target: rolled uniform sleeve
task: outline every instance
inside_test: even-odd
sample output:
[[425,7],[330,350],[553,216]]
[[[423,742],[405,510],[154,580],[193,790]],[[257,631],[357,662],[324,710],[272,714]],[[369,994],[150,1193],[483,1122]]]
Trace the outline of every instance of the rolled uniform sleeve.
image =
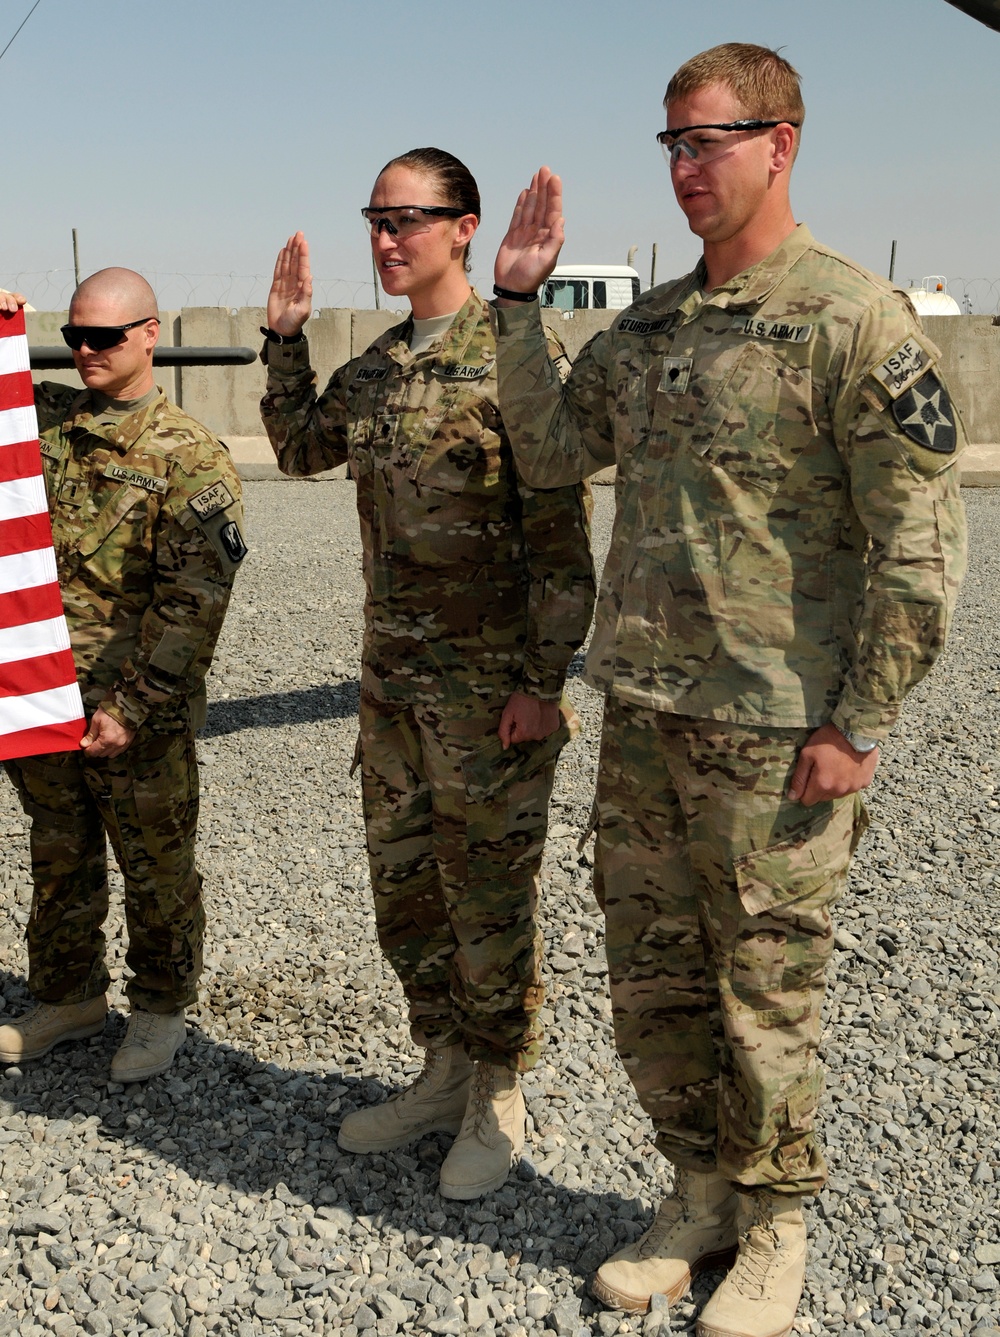
[[310,476],[344,464],[348,457],[347,416],[344,369],[336,372],[321,395],[316,394],[317,378],[310,364],[308,340],[299,343],[279,345],[266,341],[261,356],[268,369],[266,392],[260,403],[261,417],[281,472],[291,476]]
[[966,529],[956,461],[966,441],[961,417],[945,386],[937,351],[915,320],[902,316],[898,298],[885,295],[864,314],[846,351],[839,381],[842,389],[833,408],[834,430],[849,476],[854,513],[869,538],[866,589],[854,634],[859,653],[848,673],[831,721],[839,728],[884,740],[898,716],[905,695],[928,673],[944,646],[966,560]]
[[228,455],[221,446],[209,442],[197,453],[184,452],[173,464],[168,491],[158,517],[152,557],[152,598],[142,615],[134,648],[100,706],[121,724],[136,728],[153,718],[169,719],[193,703],[194,724],[199,724],[197,702],[203,699],[205,678],[224,619],[236,573],[247,551],[244,540],[240,481]]
[[491,318],[496,333],[499,401],[520,476],[533,487],[552,488],[579,482],[615,462],[614,386],[610,384],[611,342],[607,330],[596,335],[581,349],[564,384],[551,356],[537,303],[532,303],[528,309],[491,307]]

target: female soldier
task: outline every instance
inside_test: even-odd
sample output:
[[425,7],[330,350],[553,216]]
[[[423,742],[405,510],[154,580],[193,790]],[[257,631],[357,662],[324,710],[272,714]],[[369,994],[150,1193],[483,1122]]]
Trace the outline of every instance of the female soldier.
[[303,328],[312,306],[307,241],[297,232],[279,253],[268,303],[267,388],[261,415],[283,472],[311,475],[347,461],[357,487],[366,592],[360,714],[360,750],[369,859],[379,940],[405,991],[413,1039],[427,1051],[421,1076],[382,1105],[348,1114],[338,1135],[341,1147],[358,1153],[392,1150],[435,1130],[459,1134],[441,1169],[440,1192],[451,1198],[471,1199],[502,1185],[524,1142],[525,1110],[517,1076],[538,1061],[541,940],[535,922],[538,875],[557,753],[570,734],[571,712],[560,707],[565,671],[588,626],[594,598],[588,540],[589,496],[577,486],[542,492],[520,484],[497,406],[494,340],[484,302],[467,281],[469,245],[480,219],[479,189],[464,164],[443,151],[425,147],[393,159],[379,174],[364,214],[383,290],[409,300],[413,314],[336,372],[318,397]]

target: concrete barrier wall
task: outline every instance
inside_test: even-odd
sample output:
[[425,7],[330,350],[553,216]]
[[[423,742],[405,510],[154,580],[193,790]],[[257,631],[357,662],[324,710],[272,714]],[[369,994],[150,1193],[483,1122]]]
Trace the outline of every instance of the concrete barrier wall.
[[[963,482],[1000,487],[1000,326],[989,316],[929,317],[924,323],[930,337],[941,348],[947,380],[962,413],[971,444],[963,466]],[[158,369],[157,380],[172,398],[227,442],[245,477],[278,476],[271,451],[261,427],[258,406],[264,386],[264,370],[259,361],[247,366]],[[399,313],[369,310],[328,309],[312,317],[306,326],[313,365],[321,387],[337,367],[363,351],[382,331],[403,318]],[[266,323],[264,308],[243,308],[235,312],[214,306],[163,313],[161,342],[177,345],[261,347],[260,326]],[[615,311],[586,311],[565,318],[559,313],[547,313],[545,319],[573,357],[594,333],[610,324]],[[35,312],[27,315],[29,343],[60,345],[59,326],[65,322],[67,313]],[[47,372],[35,377],[79,384],[75,372]]]

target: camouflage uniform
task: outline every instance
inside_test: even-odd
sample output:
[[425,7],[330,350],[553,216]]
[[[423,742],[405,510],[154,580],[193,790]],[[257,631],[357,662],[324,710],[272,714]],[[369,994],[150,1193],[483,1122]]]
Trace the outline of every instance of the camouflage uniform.
[[131,978],[125,989],[132,1005],[152,1012],[171,1013],[193,1002],[201,968],[204,915],[194,853],[199,795],[193,736],[205,717],[205,681],[244,546],[239,479],[223,445],[159,393],[127,415],[99,412],[90,393],[47,382],[35,391],[60,584],[77,671],[88,718],[99,707],[121,724],[138,730],[131,745],[116,759],[88,759],[82,752],[53,754],[6,763],[31,824],[34,893],[27,931],[30,989],[37,1000],[79,1004],[108,988],[102,927],[108,908],[105,832],[124,877]]
[[357,489],[366,591],[360,742],[366,827],[380,941],[407,994],[414,1039],[437,1048],[463,1039],[472,1058],[526,1069],[538,1055],[541,996],[539,937],[534,922],[537,879],[556,755],[569,733],[565,726],[548,740],[503,750],[495,734],[503,707],[513,691],[558,703],[569,659],[585,637],[594,600],[588,540],[589,494],[580,484],[540,491],[518,482],[496,400],[495,350],[484,301],[474,292],[443,338],[423,353],[410,353],[410,320],[382,334],[364,354],[338,370],[318,398],[306,343],[265,346],[269,381],[261,412],[281,469],[291,475],[311,475],[347,461]]
[[608,694],[598,791],[597,889],[605,900],[610,975],[618,1045],[667,1157],[693,1170],[716,1166],[733,1181],[795,1193],[815,1191],[826,1175],[812,1129],[822,1075],[816,1058],[824,966],[833,942],[829,915],[864,820],[860,800],[790,805],[783,796],[803,742],[823,722],[883,740],[908,690],[926,674],[942,647],[964,561],[964,522],[954,464],[964,433],[939,376],[938,357],[907,301],[881,280],[820,245],[800,226],[771,256],[708,294],[703,261],[691,275],[648,292],[583,349],[563,390],[533,310],[498,310],[502,408],[521,471],[533,486],[559,486],[616,463],[617,514],[586,671],[589,683]]

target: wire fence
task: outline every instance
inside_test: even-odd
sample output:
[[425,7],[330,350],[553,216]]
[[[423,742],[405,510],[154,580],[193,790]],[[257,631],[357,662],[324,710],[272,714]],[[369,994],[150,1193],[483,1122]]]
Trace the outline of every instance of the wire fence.
[[[271,274],[207,274],[146,271],[146,276],[157,293],[161,307],[170,310],[201,306],[229,308],[265,307],[271,280]],[[0,285],[25,293],[36,310],[66,310],[75,285],[73,269],[63,268],[44,271],[23,271],[0,280]],[[314,309],[339,308],[371,309],[376,306],[373,280],[331,278],[314,280]],[[948,280],[948,292],[958,303],[964,314],[1000,315],[1000,279],[955,277]],[[488,292],[492,279],[485,275],[473,275],[472,279],[481,292]],[[382,308],[396,309],[397,300],[388,301],[380,294]]]
[[[232,309],[265,306],[271,282],[271,274],[203,274],[148,270],[143,273],[156,292],[160,306],[166,310],[205,306]],[[75,286],[74,272],[69,267],[44,271],[24,271],[0,278],[0,286],[24,293],[35,308],[42,311],[61,311],[67,308]],[[376,307],[373,280],[330,278],[314,280],[314,309],[343,308],[367,309]],[[383,308],[394,309],[401,304],[398,299],[387,300],[380,291],[380,303]],[[482,292],[485,278],[474,275],[474,280]]]
[[1000,279],[974,278],[967,279],[958,277],[949,280],[948,286],[950,295],[955,298],[964,314],[985,314],[996,315],[1000,314]]

